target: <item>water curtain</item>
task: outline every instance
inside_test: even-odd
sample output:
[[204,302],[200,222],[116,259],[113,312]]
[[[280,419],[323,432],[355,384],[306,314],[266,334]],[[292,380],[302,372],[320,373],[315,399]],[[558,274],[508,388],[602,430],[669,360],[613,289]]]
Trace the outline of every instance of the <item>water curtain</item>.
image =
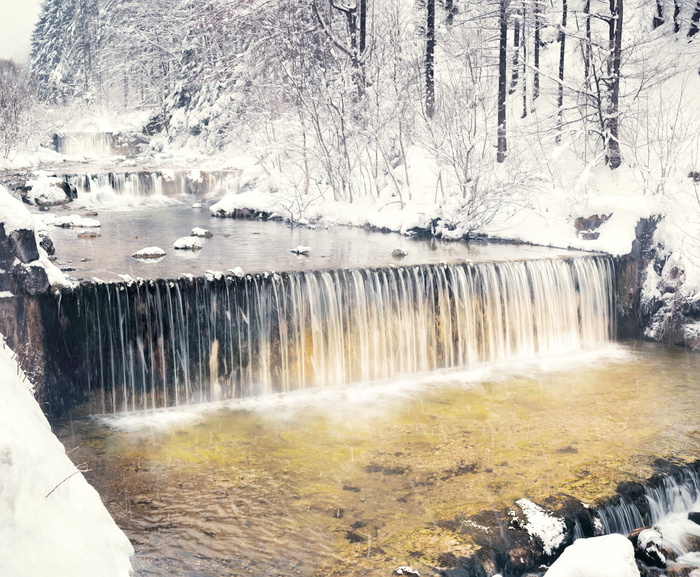
[[220,274],[197,278],[109,283],[85,283],[76,289],[65,289],[57,294],[56,321],[61,371],[78,377],[82,387],[79,401],[90,405],[92,412],[103,413],[137,410],[375,380],[453,367],[471,367],[480,363],[592,347],[611,338],[613,319],[613,263],[607,256],[589,256],[577,258],[285,273],[238,276]]

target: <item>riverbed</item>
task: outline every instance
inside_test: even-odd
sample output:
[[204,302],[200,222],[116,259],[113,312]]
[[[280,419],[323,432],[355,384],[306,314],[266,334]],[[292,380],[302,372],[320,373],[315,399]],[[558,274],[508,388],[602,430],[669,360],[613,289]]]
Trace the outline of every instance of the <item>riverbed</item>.
[[591,505],[612,495],[618,482],[648,479],[658,456],[681,462],[698,459],[700,407],[697,402],[700,356],[682,349],[633,341],[552,357],[541,357],[352,386],[326,388],[150,412],[136,412],[53,424],[74,461],[89,470],[85,475],[99,491],[112,515],[134,544],[136,575],[222,576],[227,575],[389,575],[399,565],[409,565],[425,575],[440,567],[451,568],[499,531],[500,512],[522,497],[553,507],[569,495]]

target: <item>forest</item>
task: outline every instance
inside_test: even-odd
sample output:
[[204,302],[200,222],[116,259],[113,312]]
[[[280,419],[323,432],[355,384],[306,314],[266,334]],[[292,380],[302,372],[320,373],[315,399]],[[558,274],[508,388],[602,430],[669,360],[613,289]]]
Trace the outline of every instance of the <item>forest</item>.
[[74,119],[102,113],[114,118],[138,111],[146,117],[142,130],[150,137],[150,153],[179,150],[204,157],[245,157],[256,164],[291,219],[305,219],[320,199],[352,203],[362,199],[376,206],[428,211],[440,234],[466,237],[488,225],[499,214],[536,208],[532,190],[552,187],[566,192],[570,213],[609,178],[605,173],[624,167],[626,186],[651,197],[680,187],[697,192],[700,146],[697,106],[699,1],[693,0],[484,0],[476,3],[453,0],[193,0],[138,2],[131,0],[45,0],[33,36],[29,70],[9,64],[3,68],[4,84],[18,86],[38,98],[25,98],[1,144],[7,158],[15,141],[73,129]]

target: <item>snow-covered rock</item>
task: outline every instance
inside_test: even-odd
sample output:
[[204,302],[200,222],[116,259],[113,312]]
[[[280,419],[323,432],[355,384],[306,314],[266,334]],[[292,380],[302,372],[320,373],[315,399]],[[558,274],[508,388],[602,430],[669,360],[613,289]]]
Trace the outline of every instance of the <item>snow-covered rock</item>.
[[159,247],[155,246],[146,247],[138,251],[132,255],[133,258],[142,259],[156,259],[164,257],[167,253]]
[[202,241],[196,236],[191,236],[187,237],[182,237],[176,240],[173,244],[173,248],[180,250],[193,250],[193,251],[202,249],[203,247]]
[[11,352],[0,337],[0,541],[2,548],[0,559],[0,575],[16,577],[128,577],[131,568],[130,559],[133,549],[127,538],[116,525],[105,508],[97,492],[92,488],[66,455],[64,447],[53,434],[49,424],[32,395],[25,377],[18,369]]
[[551,555],[563,542],[565,537],[566,527],[564,520],[561,518],[550,514],[534,503],[526,499],[521,499],[516,502],[521,509],[527,520],[522,526],[531,536],[540,539],[543,545],[543,550],[547,555]]
[[203,238],[212,238],[214,234],[210,232],[212,231],[198,227],[196,227],[192,229],[191,234],[193,236]]
[[29,189],[26,195],[27,200],[36,205],[43,206],[52,206],[65,204],[78,197],[76,187],[57,177],[43,176],[27,182],[25,187]]
[[63,216],[49,215],[42,219],[45,224],[65,228],[77,227],[84,228],[97,228],[101,226],[101,224],[99,220],[78,215],[67,215]]
[[566,548],[562,554],[546,573],[544,577],[639,577],[640,573],[635,562],[633,544],[624,536],[619,534],[612,534],[603,536],[576,540],[574,544]]

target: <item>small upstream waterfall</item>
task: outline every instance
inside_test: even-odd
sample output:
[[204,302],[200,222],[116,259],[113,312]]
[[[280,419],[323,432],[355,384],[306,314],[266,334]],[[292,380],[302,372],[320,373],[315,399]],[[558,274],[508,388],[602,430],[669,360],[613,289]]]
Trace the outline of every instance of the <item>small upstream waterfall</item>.
[[116,196],[137,199],[155,195],[176,196],[190,195],[199,196],[210,194],[221,196],[228,192],[235,192],[238,188],[240,172],[236,171],[164,170],[154,171],[112,172],[91,174],[65,174],[60,176],[67,182],[75,186],[80,197],[91,196],[97,198],[101,196]]
[[607,256],[587,256],[578,258],[417,266],[236,276],[220,274],[199,278],[111,283],[85,283],[76,289],[63,289],[54,297],[53,314],[57,334],[54,370],[81,384],[71,387],[72,404],[88,403],[93,412],[102,413],[143,409],[381,379],[452,367],[470,367],[479,363],[594,346],[610,339],[613,321],[613,264]]
[[102,158],[114,156],[120,153],[117,149],[117,143],[114,133],[90,132],[77,132],[79,133],[61,134],[55,134],[53,137],[53,147],[56,152],[71,157]]

